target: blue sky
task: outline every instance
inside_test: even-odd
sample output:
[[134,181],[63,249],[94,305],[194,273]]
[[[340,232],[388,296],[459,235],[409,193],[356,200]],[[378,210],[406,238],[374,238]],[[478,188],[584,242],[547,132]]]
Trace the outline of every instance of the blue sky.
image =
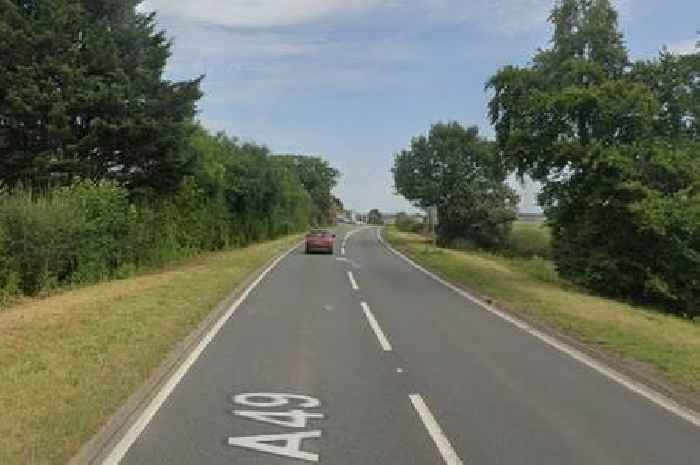
[[[146,0],[143,8],[158,11],[158,21],[175,43],[167,75],[174,80],[207,74],[199,119],[212,131],[225,130],[228,134],[267,145],[275,152],[315,154],[326,158],[344,174],[336,191],[348,207],[359,210],[378,208],[384,211],[410,208],[406,201],[394,195],[390,169],[394,153],[407,146],[414,135],[425,132],[433,122],[452,120],[479,125],[485,135],[494,135],[487,121],[485,82],[501,65],[526,64],[537,47],[546,47],[550,32],[546,19],[554,1],[546,0]],[[617,0],[623,30],[632,58],[652,57],[664,44],[679,52],[691,51],[700,23],[700,0]]]

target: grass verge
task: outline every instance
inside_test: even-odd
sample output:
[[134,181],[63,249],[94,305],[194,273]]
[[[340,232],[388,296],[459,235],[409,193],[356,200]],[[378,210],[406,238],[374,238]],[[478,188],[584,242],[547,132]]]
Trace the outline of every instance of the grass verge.
[[388,229],[386,236],[392,246],[421,264],[452,281],[494,301],[498,306],[572,336],[587,345],[596,347],[635,363],[642,362],[638,368],[651,371],[687,391],[696,399],[700,394],[700,324],[640,307],[634,307],[621,302],[590,295],[560,280],[550,262],[536,257],[530,260],[507,258],[483,253],[432,248],[422,236]]
[[227,294],[250,274],[276,255],[289,248],[299,237],[291,237],[241,249],[204,255],[163,271],[68,292],[44,300],[25,301],[0,314],[0,465],[57,465],[66,463],[132,392],[136,390],[164,359],[175,344],[192,331]]

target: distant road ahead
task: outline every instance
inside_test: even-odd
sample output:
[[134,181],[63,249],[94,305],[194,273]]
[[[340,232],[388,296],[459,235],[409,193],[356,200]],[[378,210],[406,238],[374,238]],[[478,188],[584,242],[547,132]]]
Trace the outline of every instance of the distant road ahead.
[[472,304],[392,254],[379,243],[375,228],[358,229],[346,244],[346,257],[340,257],[341,240],[336,257],[293,252],[274,269],[240,306],[177,385],[123,457],[123,465],[286,465],[308,463],[379,465],[700,465],[700,430],[496,316]]

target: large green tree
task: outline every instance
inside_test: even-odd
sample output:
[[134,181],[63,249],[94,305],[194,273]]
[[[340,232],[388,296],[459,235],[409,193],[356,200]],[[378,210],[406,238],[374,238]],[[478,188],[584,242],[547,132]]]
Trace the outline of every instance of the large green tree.
[[489,108],[500,148],[509,166],[542,182],[545,188],[541,197],[553,234],[554,255],[559,271],[567,278],[601,292],[618,296],[661,300],[687,314],[696,313],[700,297],[700,250],[698,246],[700,224],[697,220],[698,198],[697,82],[697,57],[677,57],[665,52],[656,60],[631,64],[617,25],[617,14],[608,0],[559,0],[549,18],[555,28],[550,49],[537,51],[530,66],[523,68],[509,66],[499,71],[489,82],[493,95]]
[[133,190],[173,191],[188,170],[189,157],[182,150],[191,132],[196,100],[201,96],[198,79],[182,82],[170,82],[162,77],[170,52],[170,45],[163,32],[157,30],[154,15],[137,12],[138,0],[0,0],[0,158],[0,183],[7,186],[21,184],[43,187],[51,184],[68,183],[77,177],[94,179],[114,178]]
[[494,144],[480,137],[476,127],[465,128],[456,122],[445,124],[441,123],[433,125],[426,137],[422,135],[414,138],[409,149],[396,154],[392,171],[397,192],[419,207],[424,208],[434,206],[438,208],[439,218],[438,234],[440,242],[447,243],[456,239],[467,239],[481,246],[490,247],[502,245],[508,236],[512,222],[516,217],[517,197],[512,189],[505,184],[507,172],[495,150]]
[[340,172],[334,168],[325,160],[319,157],[295,155],[282,155],[277,157],[280,162],[296,173],[302,184],[311,197],[315,208],[312,222],[316,224],[327,224],[332,223],[335,219],[335,199],[332,193],[333,188],[337,185],[338,180],[340,176]]
[[213,136],[198,127],[192,140],[190,149],[194,156],[193,171],[196,185],[206,193],[208,197],[217,203],[223,203],[231,219],[231,228],[240,243],[263,239],[301,230],[307,227],[312,220],[315,212],[312,199],[294,170],[277,157],[273,156],[265,146],[249,143],[242,143],[221,133]]

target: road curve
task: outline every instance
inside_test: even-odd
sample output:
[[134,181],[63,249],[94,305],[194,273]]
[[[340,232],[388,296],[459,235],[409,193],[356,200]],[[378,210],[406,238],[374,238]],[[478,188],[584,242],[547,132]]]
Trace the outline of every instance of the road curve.
[[299,464],[303,463],[409,465],[562,465],[696,465],[700,463],[700,429],[643,398],[579,362],[457,295],[395,256],[379,243],[375,228],[354,229],[348,241],[338,241],[336,256],[304,255],[300,248],[287,257],[254,289],[183,376],[136,439],[105,462],[138,465]]

